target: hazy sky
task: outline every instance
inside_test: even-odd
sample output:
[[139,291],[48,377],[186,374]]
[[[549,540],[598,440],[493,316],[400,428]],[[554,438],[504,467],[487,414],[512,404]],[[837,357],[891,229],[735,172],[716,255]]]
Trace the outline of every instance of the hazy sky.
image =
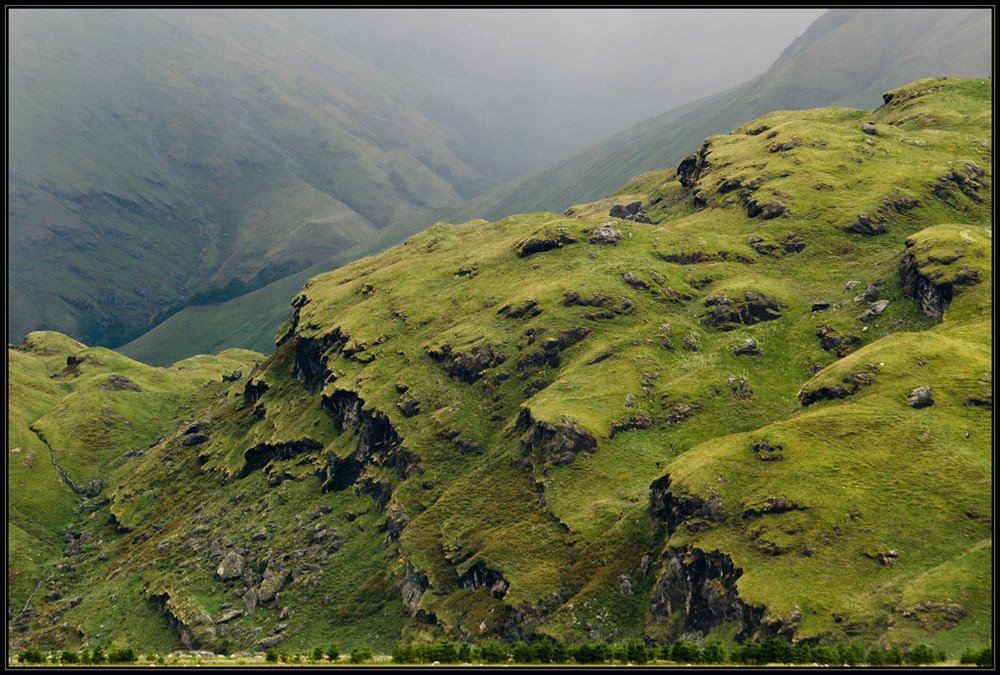
[[766,70],[795,38],[823,13],[824,9],[392,9],[376,10],[302,10],[292,13],[310,27],[325,26],[337,34],[340,45],[368,59],[421,77],[428,71],[468,89],[469,95],[494,108],[506,109],[522,128],[533,126],[539,137],[532,142],[538,164],[570,154],[613,133],[682,104],[741,83]]

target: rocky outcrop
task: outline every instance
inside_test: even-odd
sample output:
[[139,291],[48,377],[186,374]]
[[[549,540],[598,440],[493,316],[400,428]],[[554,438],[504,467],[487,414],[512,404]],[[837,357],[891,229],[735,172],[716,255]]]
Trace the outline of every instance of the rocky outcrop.
[[609,433],[609,438],[613,438],[620,433],[631,430],[646,430],[652,428],[652,419],[645,413],[638,413],[623,420],[618,420],[611,423]]
[[652,222],[648,217],[645,210],[642,207],[641,201],[634,201],[623,206],[618,204],[613,205],[609,213],[610,217],[642,223],[649,224]]
[[854,334],[853,332],[841,333],[826,324],[822,324],[817,327],[816,332],[817,337],[819,337],[822,348],[827,351],[834,351],[838,357],[843,357],[848,353],[855,350],[862,345],[862,339]]
[[742,576],[743,570],[735,566],[731,558],[720,551],[707,552],[689,546],[667,547],[663,555],[662,564],[663,571],[653,591],[649,610],[652,622],[663,623],[676,621],[675,617],[680,616],[679,629],[675,638],[697,631],[705,635],[723,624],[731,623],[737,626],[736,641],[741,641],[753,635],[760,629],[765,608],[746,604],[739,597],[735,582]]
[[543,232],[539,233],[522,241],[516,245],[515,250],[518,256],[523,258],[537,253],[559,248],[565,245],[571,244],[577,241],[571,236],[566,228],[560,226],[555,230],[547,229]]
[[958,195],[961,194],[977,204],[982,203],[982,197],[977,193],[984,188],[983,178],[985,172],[972,161],[965,161],[961,170],[952,170],[937,178],[937,183],[932,190],[933,195],[948,205],[958,207]]
[[671,490],[672,481],[668,473],[650,483],[650,493],[651,515],[666,525],[668,533],[673,534],[683,523],[694,524],[696,529],[704,529],[698,521],[721,522],[724,518],[722,496],[712,488],[708,499],[696,494],[680,494]]
[[743,356],[761,356],[761,352],[758,345],[757,341],[752,338],[748,338],[748,339],[736,347],[733,351],[734,355]]
[[420,601],[424,593],[430,585],[427,576],[416,571],[408,561],[405,567],[404,577],[400,587],[401,594],[403,603],[412,614],[416,614],[419,608]]
[[428,355],[443,366],[450,376],[457,381],[469,384],[473,384],[484,376],[487,369],[497,366],[506,361],[507,357],[503,352],[499,351],[499,346],[488,343],[474,346],[466,352],[454,352],[450,344],[445,343],[438,348],[428,348]]
[[459,582],[464,590],[473,591],[486,587],[494,598],[501,599],[506,596],[510,586],[502,574],[487,567],[483,561],[479,561],[471,567],[460,577]]
[[508,304],[500,308],[497,313],[502,316],[513,319],[531,318],[541,313],[541,309],[537,301],[529,299],[516,306]]
[[932,273],[924,273],[923,268],[932,263],[942,266],[952,266],[964,256],[960,253],[947,258],[927,256],[926,260],[918,260],[918,253],[915,240],[909,238],[906,242],[907,251],[900,260],[899,270],[904,296],[918,301],[924,314],[932,318],[940,318],[951,303],[956,286],[964,286],[977,284],[981,282],[979,271],[973,268],[959,266],[954,274],[948,274],[948,281],[941,279],[944,275],[939,270]]
[[562,332],[558,337],[545,339],[541,345],[541,349],[528,353],[517,362],[517,369],[522,372],[535,368],[547,366],[555,368],[560,364],[559,353],[578,343],[592,333],[593,329],[586,327],[572,327]]
[[522,408],[514,429],[523,433],[521,439],[522,451],[524,455],[535,455],[557,467],[572,463],[580,452],[593,453],[597,447],[597,443],[593,436],[580,428],[573,420],[566,418],[558,425],[533,420],[529,408]]
[[682,186],[686,188],[693,188],[702,175],[710,166],[707,157],[710,145],[707,140],[701,148],[698,153],[686,157],[681,161],[677,167],[676,172],[677,177]]
[[849,373],[842,378],[842,384],[838,384],[832,387],[825,385],[818,386],[811,388],[803,387],[798,394],[798,399],[803,406],[807,406],[819,401],[845,398],[858,392],[861,386],[871,385],[875,381],[873,375],[869,373]]
[[922,386],[914,389],[907,395],[907,400],[911,408],[919,409],[934,405],[932,390],[928,387]]
[[293,371],[293,376],[298,380],[313,394],[317,393],[324,385],[329,378],[331,373],[327,366],[328,352],[340,352],[351,337],[339,327],[335,327],[332,331],[320,336],[311,338],[298,337],[295,342],[295,353]]
[[708,308],[708,312],[702,323],[724,331],[734,330],[742,325],[753,325],[763,321],[769,321],[781,318],[780,310],[782,305],[776,300],[756,291],[745,291],[742,298],[731,298],[724,294],[707,298],[704,302],[704,306]]
[[239,473],[239,478],[244,478],[253,472],[264,467],[273,460],[286,460],[301,454],[314,453],[323,449],[323,443],[315,439],[304,437],[297,440],[275,443],[259,443],[244,451],[244,464]]
[[609,222],[599,224],[599,226],[590,230],[585,230],[584,233],[592,235],[589,242],[596,245],[611,245],[616,246],[618,241],[622,239],[623,235],[621,231],[615,227],[613,223]]
[[844,228],[844,231],[869,236],[874,236],[887,233],[888,229],[884,218],[880,217],[874,218],[866,214],[860,214],[854,222]]

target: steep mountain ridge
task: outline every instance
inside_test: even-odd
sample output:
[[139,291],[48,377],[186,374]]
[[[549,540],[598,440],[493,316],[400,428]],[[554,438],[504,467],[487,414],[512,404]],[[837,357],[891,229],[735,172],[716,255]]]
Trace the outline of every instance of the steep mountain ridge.
[[[42,577],[54,591],[14,608],[14,644],[72,645],[118,639],[160,651],[182,645],[228,652],[279,645],[300,650],[330,641],[387,652],[400,640],[530,638],[671,641],[681,636],[738,640],[773,635],[822,643],[850,640],[887,645],[929,644],[952,653],[989,640],[992,600],[981,590],[991,578],[992,87],[989,81],[943,77],[892,90],[875,112],[838,108],[772,113],[708,141],[675,168],[640,175],[608,199],[567,210],[432,227],[389,251],[313,278],[296,297],[271,357],[203,390],[212,398],[195,411],[160,414],[141,457],[114,443],[94,469],[103,478],[105,504],[81,498],[85,513],[70,526],[69,560]],[[33,368],[40,381],[63,366],[54,360]],[[82,454],[68,432],[60,442]]]

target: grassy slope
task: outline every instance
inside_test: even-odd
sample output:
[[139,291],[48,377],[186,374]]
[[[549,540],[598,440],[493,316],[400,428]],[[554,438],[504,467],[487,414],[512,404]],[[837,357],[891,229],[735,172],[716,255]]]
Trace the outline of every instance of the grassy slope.
[[[145,449],[171,420],[199,408],[215,394],[209,382],[261,358],[259,354],[233,349],[213,358],[194,357],[165,370],[146,366],[103,348],[90,348],[54,332],[31,332],[22,345],[8,349],[8,556],[9,606],[20,612],[40,579],[46,583],[38,597],[53,590],[52,565],[63,563],[64,533],[68,528],[77,532],[82,497],[73,492],[52,466],[54,460],[80,488],[98,477],[106,481],[109,467],[121,462],[124,451]],[[116,387],[109,378],[125,378],[143,391]],[[84,360],[78,366],[67,366],[67,357]]]
[[[117,626],[114,636],[160,647],[187,635],[206,647],[233,650],[272,640],[296,651],[332,641],[388,651],[399,638],[553,635],[569,639],[678,636],[648,611],[666,550],[683,545],[725,552],[744,573],[737,585],[743,601],[766,607],[765,622],[803,609],[796,636],[900,643],[927,642],[953,652],[987,641],[991,602],[977,591],[988,579],[992,524],[990,411],[964,402],[990,388],[992,125],[989,82],[952,79],[914,83],[875,113],[841,108],[774,114],[709,142],[698,185],[684,190],[671,169],[644,174],[604,201],[575,207],[568,217],[542,211],[489,223],[439,224],[378,256],[311,279],[295,301],[296,319],[281,330],[291,335],[258,370],[225,389],[195,417],[210,422],[207,443],[185,446],[185,424],[175,422],[145,455],[110,467],[107,514],[79,525],[92,535],[66,585],[85,598],[76,608],[46,603],[32,640],[55,640],[63,619],[97,642],[101,624]],[[904,293],[897,268],[905,251],[914,251],[925,272],[955,275],[954,250],[980,283],[956,286],[953,302],[941,322],[929,318]],[[719,491],[723,518],[671,534],[650,512],[650,483],[667,473],[675,497]],[[322,398],[355,394],[399,432],[405,451],[361,450],[349,419],[324,412]],[[723,332],[704,323],[709,298],[741,298],[748,290],[779,300],[781,318]],[[526,431],[526,416],[557,429],[570,422],[597,441],[568,463]],[[498,353],[472,385],[452,377],[435,357],[447,344],[453,354]],[[886,210],[887,234],[871,237],[843,231],[859,217],[903,196],[918,200],[916,207]],[[736,179],[758,185],[750,198],[786,202],[782,218],[749,218],[737,192],[720,190]],[[873,376],[854,396],[802,405],[796,397],[859,372]],[[510,584],[505,598],[462,588],[462,576],[480,563]],[[934,196],[947,172],[967,172],[967,160],[984,170],[975,200],[955,188]],[[863,325],[855,295],[878,279],[889,305],[878,319]],[[247,590],[262,587],[268,566],[291,573],[279,597],[249,609]],[[608,218],[612,204],[656,198],[651,225]],[[815,331],[823,323],[861,339],[842,359],[823,349]],[[327,369],[331,376],[315,395],[296,379],[296,361]],[[245,557],[250,572],[223,582],[217,567],[233,551]],[[588,230],[610,221],[623,235],[616,246],[591,245]],[[309,359],[309,339],[347,333],[343,347]],[[399,599],[408,568],[427,584],[409,609]],[[761,438],[784,446],[782,461],[760,462],[751,446]],[[553,357],[544,345],[576,327],[592,331]],[[806,244],[802,251],[762,253],[748,244],[785,243],[791,231]],[[934,389],[933,407],[911,409],[904,398],[918,384]],[[183,631],[165,632],[153,599],[165,596]],[[561,246],[522,257],[516,252],[530,240],[565,238]],[[356,467],[346,482],[324,493],[320,486],[331,469]],[[806,509],[751,515],[780,495]],[[698,252],[715,255],[694,266],[671,263],[661,257]],[[566,304],[566,293],[608,298],[601,307]],[[650,419],[650,429],[611,430],[641,412]],[[754,337],[762,356],[736,356],[733,348]],[[958,602],[967,616],[953,628],[944,608]],[[261,444],[294,449],[253,462]],[[869,558],[892,548],[900,555],[892,567]],[[248,612],[222,625],[216,621],[234,608]],[[632,579],[633,595],[620,593],[621,574]],[[741,379],[753,389],[750,397],[733,395]],[[865,120],[877,125],[878,137],[860,132]],[[800,144],[780,153],[769,148],[796,139]]]

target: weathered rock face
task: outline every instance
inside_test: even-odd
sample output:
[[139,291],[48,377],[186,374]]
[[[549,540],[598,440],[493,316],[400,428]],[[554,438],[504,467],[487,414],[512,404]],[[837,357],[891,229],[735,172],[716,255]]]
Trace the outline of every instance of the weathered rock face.
[[[353,430],[358,438],[355,450],[346,458],[339,458],[333,453],[325,453],[326,465],[318,471],[323,481],[322,492],[343,490],[355,483],[369,463],[393,469],[399,479],[405,478],[416,467],[417,457],[403,447],[403,439],[385,414],[377,410],[366,410],[364,401],[356,392],[338,389],[328,395],[324,393],[321,406],[337,421],[341,428]],[[391,488],[383,483],[366,485],[359,485],[359,490],[375,494],[376,500],[384,506],[390,496],[383,493]]]
[[327,352],[340,352],[351,337],[337,326],[330,332],[318,337],[312,338],[298,337],[295,342],[295,356],[293,370],[294,377],[298,380],[313,394],[317,393],[323,386],[331,374],[326,364]]
[[958,193],[962,194],[977,204],[982,202],[982,197],[977,193],[984,187],[983,178],[984,174],[983,170],[971,161],[964,161],[962,171],[949,171],[937,179],[938,183],[932,191],[935,197],[950,205],[957,205]]
[[753,325],[760,322],[775,320],[781,318],[780,310],[781,306],[778,301],[763,294],[755,291],[745,291],[742,298],[730,298],[725,295],[708,297],[703,304],[709,309],[703,323],[725,331],[733,330],[742,325]]
[[611,245],[616,246],[618,241],[622,239],[623,235],[621,231],[615,227],[613,223],[609,222],[602,223],[597,227],[585,232],[591,234],[590,243],[597,245]]
[[843,357],[848,353],[856,349],[862,345],[862,340],[852,332],[841,334],[826,324],[822,324],[816,328],[816,333],[820,340],[822,348],[827,351],[834,351],[838,357]]
[[429,584],[427,576],[416,571],[408,561],[405,568],[404,577],[400,589],[403,603],[409,610],[414,615],[418,610],[420,601]]
[[568,245],[576,242],[565,227],[560,227],[556,230],[546,231],[519,243],[516,247],[516,252],[519,257],[527,257],[536,253],[542,252]]
[[650,488],[651,515],[665,523],[669,533],[674,533],[683,523],[700,519],[720,523],[724,518],[722,497],[714,489],[707,499],[697,495],[678,495],[671,491],[671,479],[668,473],[652,482]]
[[556,367],[560,365],[559,354],[582,340],[592,333],[593,329],[586,327],[572,327],[562,332],[557,338],[549,338],[542,342],[540,350],[530,352],[518,360],[517,367],[519,371],[524,371],[545,366]]
[[[904,296],[919,301],[922,311],[930,318],[940,318],[951,303],[955,285],[969,285],[980,283],[979,271],[969,268],[961,269],[955,275],[953,282],[942,282],[922,272],[914,249],[915,241],[909,238],[906,242],[908,250],[900,260],[899,270]],[[934,259],[933,263],[954,264],[961,256],[944,260]]]
[[522,450],[525,455],[535,454],[557,466],[566,465],[573,462],[580,452],[594,452],[597,447],[596,441],[590,434],[582,430],[572,419],[564,419],[560,425],[553,425],[545,422],[532,420],[529,408],[522,408],[515,426],[515,430],[525,432],[521,439]]
[[916,409],[928,407],[934,404],[932,392],[929,387],[923,386],[914,389],[907,395],[907,399],[910,406]]
[[676,170],[678,179],[682,186],[689,188],[694,187],[702,174],[710,165],[707,160],[708,150],[710,146],[707,140],[697,154],[687,156],[681,161]]
[[461,587],[465,590],[473,591],[482,588],[487,588],[493,597],[499,599],[505,596],[509,588],[509,584],[500,573],[487,567],[484,562],[480,561],[467,570],[465,574],[459,580]]
[[299,455],[322,450],[323,445],[320,441],[306,437],[297,440],[280,443],[259,443],[246,450],[244,454],[244,465],[239,474],[239,478],[244,478],[253,472],[264,467],[274,459],[283,460]]
[[873,218],[866,214],[860,214],[854,222],[844,228],[845,231],[868,236],[874,236],[887,233],[888,229],[883,218],[879,217]]
[[616,204],[610,209],[609,216],[611,217],[643,223],[650,224],[651,220],[646,215],[645,209],[643,209],[640,201],[635,201],[624,206]]
[[221,581],[242,577],[245,565],[245,561],[242,555],[236,551],[231,551],[222,561],[217,568],[216,575]]
[[706,635],[716,627],[732,622],[738,625],[737,640],[741,641],[758,631],[764,614],[764,608],[745,604],[738,596],[736,582],[743,573],[726,554],[718,552],[706,552],[687,546],[667,548],[663,556],[663,572],[654,589],[650,605],[651,621],[665,623],[678,615],[682,616],[680,634],[698,631]]
[[805,407],[819,401],[845,398],[858,392],[861,386],[871,385],[875,381],[872,373],[849,373],[842,378],[843,384],[839,384],[832,387],[822,386],[809,388],[804,386],[798,395],[799,402]]
[[451,346],[447,343],[438,348],[428,349],[428,355],[441,364],[453,379],[469,384],[473,384],[484,376],[484,371],[501,364],[508,359],[506,355],[499,351],[499,347],[489,343],[474,346],[467,352],[454,352]]

